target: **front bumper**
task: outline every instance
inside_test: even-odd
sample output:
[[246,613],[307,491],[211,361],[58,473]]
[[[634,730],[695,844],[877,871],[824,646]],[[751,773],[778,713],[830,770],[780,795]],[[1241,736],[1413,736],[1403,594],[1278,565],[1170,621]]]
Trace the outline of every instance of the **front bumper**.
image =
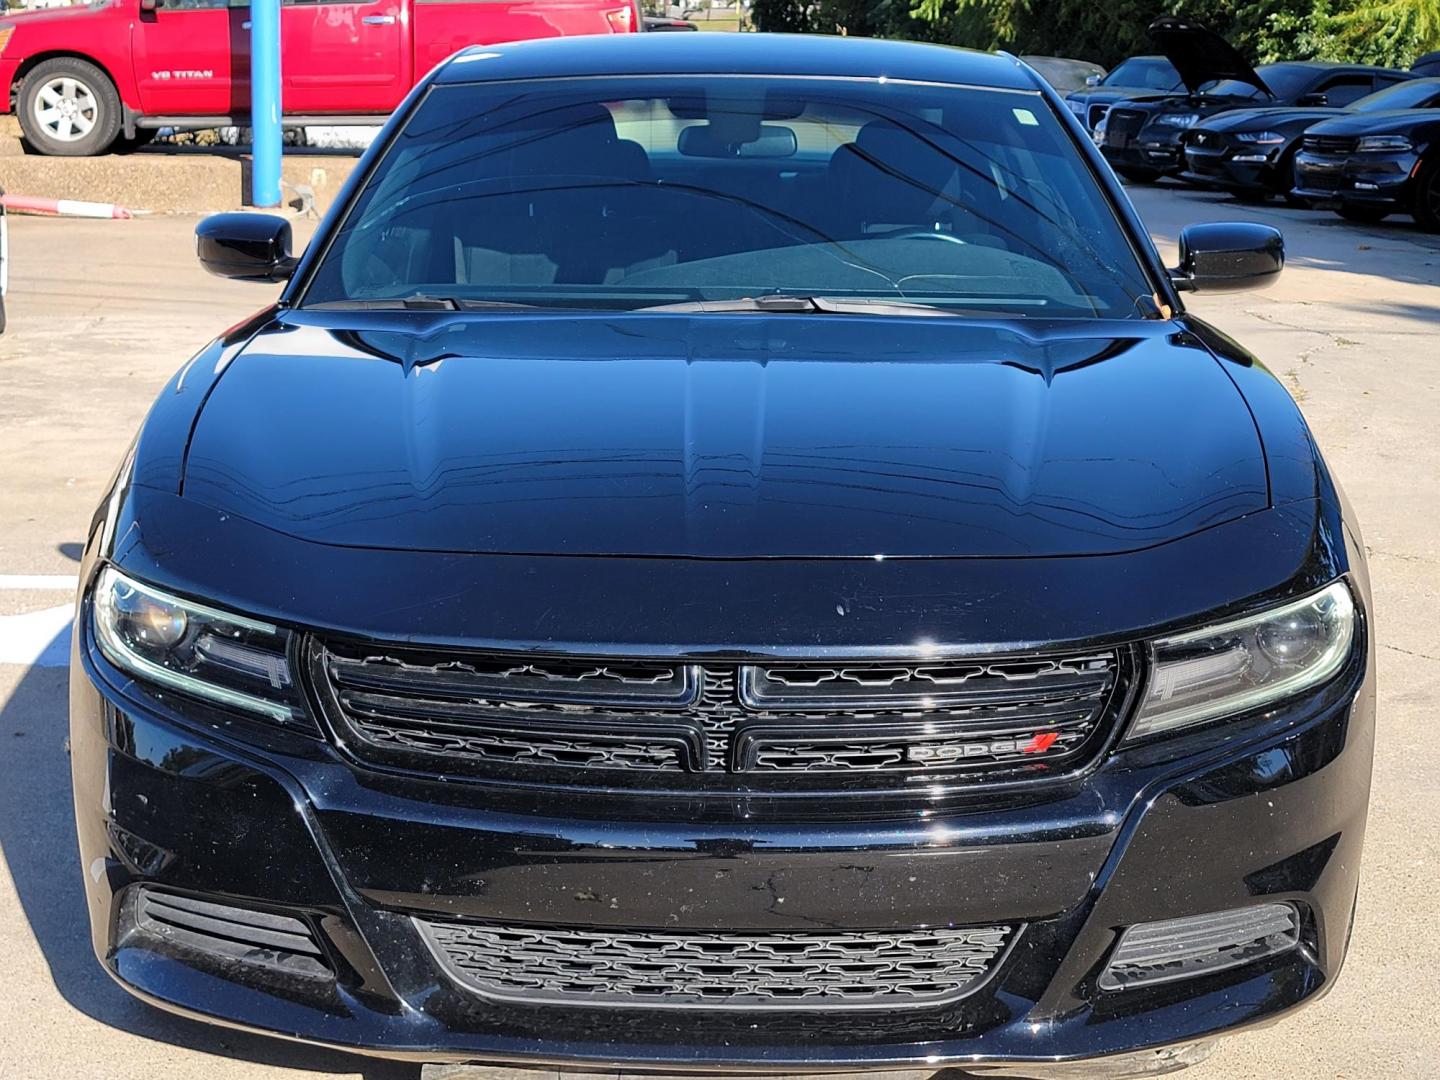
[[[158,1005],[227,1024],[390,1057],[705,1071],[809,1071],[993,1065],[1090,1059],[1197,1041],[1273,1019],[1328,988],[1343,962],[1356,892],[1370,777],[1374,702],[1370,664],[1362,649],[1342,677],[1314,695],[1268,714],[1222,741],[1209,734],[1126,751],[1083,780],[925,815],[875,820],[749,820],[742,806],[727,820],[694,817],[685,806],[599,807],[569,814],[496,800],[482,786],[358,772],[323,742],[231,721],[174,698],[157,699],[106,664],[79,633],[72,675],[72,746],[77,818],[95,951],[124,986]],[[707,930],[896,929],[927,925],[1024,924],[1017,942],[979,989],[954,1003],[899,1011],[736,1012],[525,1005],[487,1000],[452,981],[422,944],[413,916],[513,925]],[[1095,984],[1122,926],[1249,905],[1261,898],[1293,902],[1303,914],[1301,947],[1241,968],[1175,983],[1104,993]],[[140,884],[284,912],[310,925],[337,975],[317,982],[227,963],[135,931],[126,902]]]
[[1103,155],[1116,169],[1147,170],[1169,175],[1178,173],[1184,166],[1184,158],[1179,140],[1180,130],[1153,130],[1150,124],[1133,138],[1120,141],[1105,141],[1100,147]]
[[1360,204],[1395,207],[1399,211],[1410,207],[1412,180],[1419,167],[1419,157],[1414,152],[1353,154],[1347,157],[1319,155],[1303,151],[1296,156],[1294,173],[1295,181],[1294,194],[1318,204]]
[[1230,148],[1217,152],[1186,147],[1184,154],[1185,167],[1180,177],[1193,183],[1238,192],[1265,192],[1273,189],[1276,185],[1275,166],[1260,149],[1248,148],[1239,152],[1241,156],[1266,156],[1264,161],[1236,161],[1236,151]]

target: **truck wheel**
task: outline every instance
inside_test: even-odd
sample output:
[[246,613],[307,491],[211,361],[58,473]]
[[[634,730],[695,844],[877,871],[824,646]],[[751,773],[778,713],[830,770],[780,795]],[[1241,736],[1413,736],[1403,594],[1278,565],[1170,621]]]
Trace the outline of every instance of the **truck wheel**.
[[57,156],[92,156],[105,152],[119,132],[121,108],[118,93],[107,75],[95,65],[75,57],[58,57],[38,63],[25,77],[18,96],[18,118],[26,139],[42,154]]
[[1416,179],[1412,212],[1417,226],[1429,232],[1440,232],[1440,157],[1424,165]]

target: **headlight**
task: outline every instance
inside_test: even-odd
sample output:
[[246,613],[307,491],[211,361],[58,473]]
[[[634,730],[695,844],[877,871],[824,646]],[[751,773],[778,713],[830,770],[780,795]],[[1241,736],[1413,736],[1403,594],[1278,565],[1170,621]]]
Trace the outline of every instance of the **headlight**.
[[1349,654],[1354,635],[1355,607],[1348,586],[1339,580],[1316,594],[1271,610],[1212,627],[1156,641],[1152,644],[1149,682],[1137,716],[1127,737],[1134,740],[1267,705],[1322,683],[1337,672]]
[[1357,151],[1362,152],[1387,151],[1407,151],[1413,149],[1413,144],[1408,137],[1400,135],[1381,135],[1377,136],[1363,136],[1358,139],[1357,146]]
[[95,633],[101,651],[110,662],[142,680],[284,722],[298,721],[303,715],[287,655],[289,633],[270,624],[200,605],[132,579],[108,566],[99,575],[93,599]]
[[1266,130],[1257,132],[1236,132],[1233,137],[1240,142],[1264,145],[1278,145],[1283,144],[1287,141],[1284,135],[1273,131]]
[[1198,114],[1192,113],[1177,113],[1175,114],[1161,114],[1155,118],[1154,123],[1158,125],[1186,129],[1190,128],[1198,122],[1200,118]]
[[1084,117],[1086,111],[1086,107],[1085,103],[1081,101],[1071,100],[1067,100],[1067,104],[1071,112],[1078,117]]

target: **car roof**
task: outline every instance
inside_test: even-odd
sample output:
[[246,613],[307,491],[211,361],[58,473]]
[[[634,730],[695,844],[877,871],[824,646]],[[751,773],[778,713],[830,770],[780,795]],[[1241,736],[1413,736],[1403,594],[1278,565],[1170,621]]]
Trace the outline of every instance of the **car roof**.
[[1012,56],[923,43],[831,36],[762,34],[642,34],[585,35],[470,47],[454,55],[434,72],[434,82],[446,84],[515,79],[604,75],[691,74],[789,75],[849,78],[893,78],[1030,91],[1041,88],[1035,77]]
[[1259,65],[1260,67],[1269,69],[1278,68],[1303,69],[1318,71],[1350,71],[1368,74],[1381,73],[1410,77],[1412,73],[1396,68],[1345,62],[1310,60],[1308,61],[1280,61]]

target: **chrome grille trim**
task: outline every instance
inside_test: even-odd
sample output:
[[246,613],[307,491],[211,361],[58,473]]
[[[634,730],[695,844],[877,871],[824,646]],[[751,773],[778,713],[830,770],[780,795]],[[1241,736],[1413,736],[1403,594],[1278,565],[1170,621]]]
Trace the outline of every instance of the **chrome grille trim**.
[[491,999],[590,1007],[609,1007],[743,1010],[884,1009],[928,1007],[951,1002],[977,990],[998,967],[1019,933],[1011,926],[925,930],[824,932],[799,931],[695,932],[536,928],[436,922],[415,918],[415,925],[443,969],[461,986]]

